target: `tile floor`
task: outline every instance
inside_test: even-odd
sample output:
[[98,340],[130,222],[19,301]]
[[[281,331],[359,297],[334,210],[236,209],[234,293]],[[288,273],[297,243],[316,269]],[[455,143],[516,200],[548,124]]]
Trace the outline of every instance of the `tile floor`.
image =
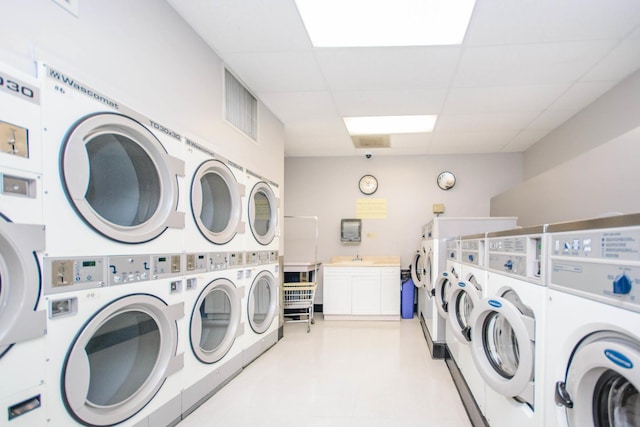
[[179,427],[224,426],[229,427],[313,426],[350,427],[361,426],[374,427],[378,426],[467,427],[471,426],[444,362],[429,358],[427,345],[417,318],[398,322],[338,321],[326,322],[318,315],[310,333],[306,334],[306,325],[298,323],[285,323],[285,337],[276,345],[250,365],[226,386],[179,424]]

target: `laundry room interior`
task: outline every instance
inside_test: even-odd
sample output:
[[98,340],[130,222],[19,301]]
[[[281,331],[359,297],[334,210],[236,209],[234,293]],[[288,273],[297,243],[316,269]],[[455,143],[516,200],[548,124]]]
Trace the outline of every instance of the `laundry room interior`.
[[[0,37],[0,426],[327,426],[640,426],[640,167],[640,3],[634,0],[514,0],[507,4],[493,0],[314,1],[310,0],[5,0]],[[459,33],[437,41],[403,39],[413,31],[390,27],[392,20],[408,17],[419,28],[458,28]],[[371,119],[376,126],[390,118],[419,119],[407,129],[355,129],[357,119]],[[319,38],[315,18],[326,18],[334,36],[344,27],[357,35],[347,42]],[[438,25],[446,16],[462,15],[462,23]],[[362,41],[366,29],[373,29],[374,42]]]

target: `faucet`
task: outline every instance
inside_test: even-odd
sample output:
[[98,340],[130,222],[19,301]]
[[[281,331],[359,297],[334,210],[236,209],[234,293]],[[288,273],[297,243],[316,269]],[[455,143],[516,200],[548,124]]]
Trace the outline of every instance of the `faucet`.
[[355,258],[354,256],[353,261],[362,261],[362,257],[358,255],[360,254],[358,253],[356,253]]

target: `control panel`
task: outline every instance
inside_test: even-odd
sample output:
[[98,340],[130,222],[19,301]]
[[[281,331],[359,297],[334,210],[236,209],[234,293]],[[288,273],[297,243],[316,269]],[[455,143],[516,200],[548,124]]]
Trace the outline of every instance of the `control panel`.
[[153,255],[153,278],[158,279],[178,276],[183,274],[182,267],[182,258],[181,254],[163,254],[161,255]]
[[44,281],[45,294],[65,292],[73,290],[77,290],[88,289],[105,286],[107,282],[106,277],[106,257],[88,257],[84,258],[46,258],[44,268],[45,272],[44,277],[50,279]]
[[488,246],[488,257],[487,268],[493,271],[510,275],[517,276],[533,283],[542,284],[542,268],[543,239],[541,235],[532,235],[530,236],[520,236],[489,238],[486,243]]
[[151,276],[151,256],[147,255],[133,255],[131,256],[115,256],[109,257],[108,273],[109,277],[108,281],[109,285],[116,285],[140,282],[150,280]]
[[461,262],[467,264],[475,265],[478,266],[484,263],[483,255],[484,247],[484,240],[478,239],[474,239],[464,240],[464,238],[461,242]]
[[185,256],[185,263],[186,273],[189,274],[207,271],[208,261],[206,253],[186,253]]
[[549,286],[610,304],[640,312],[640,228],[617,229],[594,230],[560,233],[550,234],[550,279]]
[[455,239],[448,239],[445,241],[446,255],[447,255],[446,259],[449,260],[453,261],[457,261],[459,260],[458,256],[459,252],[459,240]]

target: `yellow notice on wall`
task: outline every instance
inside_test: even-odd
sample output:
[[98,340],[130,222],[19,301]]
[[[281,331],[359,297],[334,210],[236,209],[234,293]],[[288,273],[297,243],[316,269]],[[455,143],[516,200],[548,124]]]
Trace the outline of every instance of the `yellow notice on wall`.
[[382,198],[362,198],[357,200],[356,205],[356,218],[365,219],[387,219],[387,200]]

